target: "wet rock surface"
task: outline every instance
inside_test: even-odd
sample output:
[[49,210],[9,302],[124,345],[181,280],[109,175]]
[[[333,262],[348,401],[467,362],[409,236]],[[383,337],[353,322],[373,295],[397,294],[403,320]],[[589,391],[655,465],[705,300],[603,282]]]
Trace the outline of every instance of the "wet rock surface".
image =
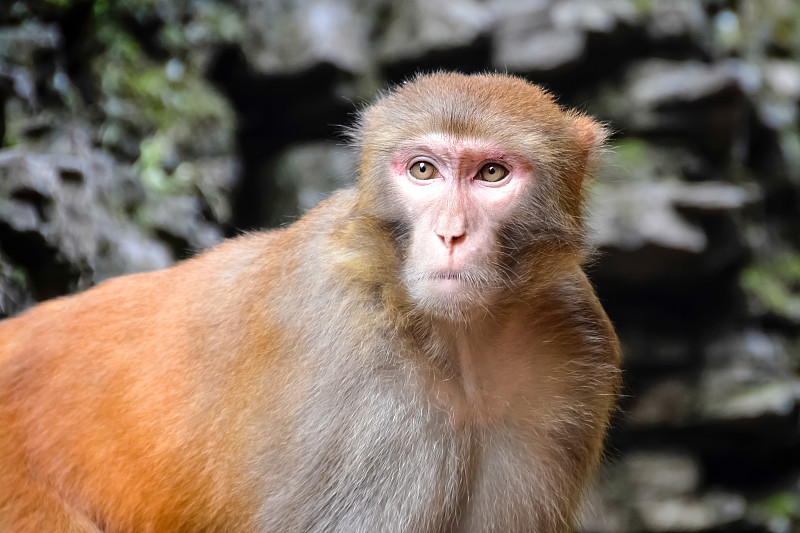
[[566,105],[577,106],[608,122],[614,132],[605,167],[591,183],[587,213],[597,254],[589,272],[622,339],[626,357],[625,392],[610,436],[607,461],[587,499],[582,528],[584,532],[791,532],[800,530],[800,90],[800,3],[771,0],[765,2],[590,0],[455,0],[450,2],[197,0],[135,2],[11,0],[0,4],[0,316],[12,315],[39,301],[85,288],[115,275],[161,268],[242,231],[288,223],[335,189],[354,181],[358,164],[342,133],[357,109],[383,88],[422,70],[457,69],[467,72],[506,71],[545,85]]

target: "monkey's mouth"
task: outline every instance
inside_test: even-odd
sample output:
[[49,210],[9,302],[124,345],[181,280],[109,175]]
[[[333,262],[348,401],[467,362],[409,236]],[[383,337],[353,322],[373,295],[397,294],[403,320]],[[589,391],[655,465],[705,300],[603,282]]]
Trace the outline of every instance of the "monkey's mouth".
[[455,272],[435,272],[430,275],[430,279],[437,280],[445,280],[456,281],[458,282],[463,281],[464,277],[461,273]]
[[461,291],[468,287],[475,285],[475,281],[469,273],[457,271],[439,271],[430,273],[427,279],[430,287],[437,292],[452,293]]

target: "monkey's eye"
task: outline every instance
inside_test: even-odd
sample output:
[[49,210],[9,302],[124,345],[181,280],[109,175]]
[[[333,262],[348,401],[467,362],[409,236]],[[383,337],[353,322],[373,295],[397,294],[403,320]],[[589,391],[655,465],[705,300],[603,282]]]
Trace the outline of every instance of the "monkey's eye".
[[430,163],[426,161],[418,161],[411,166],[409,170],[410,174],[415,178],[419,180],[428,180],[433,178],[436,174],[436,168]]
[[509,174],[508,170],[504,167],[496,163],[488,163],[480,169],[477,177],[478,179],[489,182],[496,182],[501,180]]

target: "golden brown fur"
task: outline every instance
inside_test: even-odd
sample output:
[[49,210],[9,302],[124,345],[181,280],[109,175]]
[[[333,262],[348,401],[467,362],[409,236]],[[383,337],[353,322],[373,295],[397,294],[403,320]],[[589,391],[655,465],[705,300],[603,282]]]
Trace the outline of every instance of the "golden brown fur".
[[[548,533],[569,531],[581,491],[597,462],[618,382],[619,348],[613,330],[580,267],[582,261],[581,182],[603,139],[603,130],[588,118],[560,110],[547,94],[518,78],[435,74],[408,83],[366,110],[353,136],[363,152],[359,187],[338,193],[287,229],[239,237],[167,270],[111,280],[81,294],[48,302],[0,325],[0,531],[34,532],[325,531],[533,531]],[[498,229],[498,282],[482,308],[429,314],[411,299],[400,275],[414,243],[387,177],[393,147],[434,131],[448,139],[490,139],[525,155],[536,170],[536,181],[524,189],[514,220]]]

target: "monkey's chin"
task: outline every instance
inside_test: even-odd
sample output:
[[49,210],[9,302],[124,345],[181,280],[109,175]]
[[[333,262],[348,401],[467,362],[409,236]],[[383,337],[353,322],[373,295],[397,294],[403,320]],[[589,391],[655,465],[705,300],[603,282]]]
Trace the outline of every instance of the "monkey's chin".
[[467,276],[455,273],[438,272],[405,280],[411,301],[419,311],[437,318],[457,322],[466,322],[478,315],[485,314],[492,299],[494,291]]

